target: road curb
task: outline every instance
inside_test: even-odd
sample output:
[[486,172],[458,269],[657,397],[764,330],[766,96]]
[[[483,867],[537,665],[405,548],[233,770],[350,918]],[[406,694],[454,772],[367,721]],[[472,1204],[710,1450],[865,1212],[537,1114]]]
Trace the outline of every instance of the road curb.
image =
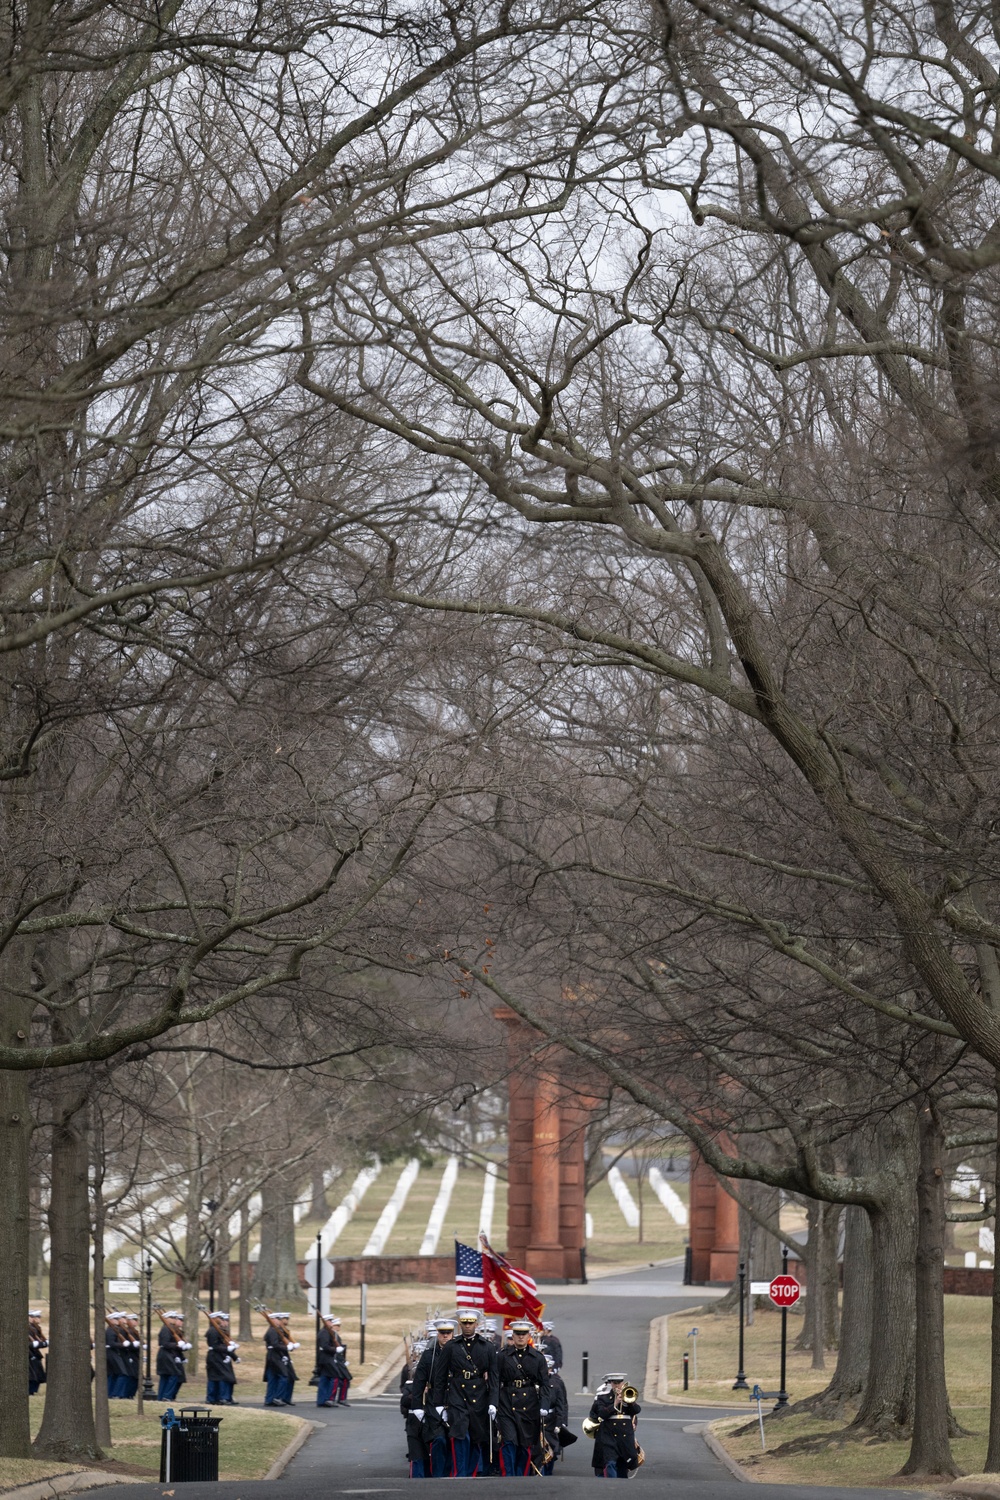
[[306,1419],[299,1419],[302,1424],[300,1428],[274,1461],[263,1477],[264,1481],[274,1480],[280,1477],[289,1463],[315,1431],[319,1431],[324,1424]]
[[77,1472],[60,1474],[22,1486],[0,1492],[3,1497],[16,1497],[20,1500],[52,1500],[52,1497],[74,1494],[109,1485],[143,1483],[142,1479],[135,1476],[123,1476],[99,1470],[83,1469]]
[[385,1391],[394,1372],[400,1370],[406,1355],[405,1341],[401,1340],[389,1352],[376,1369],[362,1381],[355,1392],[356,1396],[377,1396]]
[[728,1452],[723,1445],[712,1431],[711,1426],[707,1425],[700,1429],[704,1440],[711,1453],[724,1465],[734,1478],[742,1482],[753,1483],[759,1482],[738,1463]]
[[[698,1405],[689,1394],[679,1397],[669,1395],[668,1363],[669,1347],[669,1319],[677,1313],[663,1313],[650,1321],[643,1398],[644,1403],[660,1405]],[[685,1318],[704,1310],[704,1303],[683,1310]]]

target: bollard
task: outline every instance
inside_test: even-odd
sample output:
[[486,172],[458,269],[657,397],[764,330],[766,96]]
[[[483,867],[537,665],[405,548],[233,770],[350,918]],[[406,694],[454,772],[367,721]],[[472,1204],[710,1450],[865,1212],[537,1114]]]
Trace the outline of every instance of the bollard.
[[582,1379],[581,1394],[589,1394],[588,1380],[589,1372],[589,1355],[588,1351],[583,1351],[582,1358]]
[[689,1389],[689,1356],[686,1351],[683,1356],[683,1390],[686,1391]]

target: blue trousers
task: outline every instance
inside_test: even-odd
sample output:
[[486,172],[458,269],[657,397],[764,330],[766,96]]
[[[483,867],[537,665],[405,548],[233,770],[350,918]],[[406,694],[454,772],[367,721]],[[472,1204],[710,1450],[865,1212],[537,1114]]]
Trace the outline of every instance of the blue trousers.
[[[321,1375],[318,1379],[316,1402],[317,1406],[322,1406],[331,1400],[334,1384],[335,1377],[331,1375]],[[424,1477],[422,1475],[410,1477]]]
[[121,1397],[125,1399],[134,1399],[136,1395],[138,1387],[138,1376],[126,1376],[122,1378]]
[[181,1383],[180,1376],[160,1376],[156,1400],[161,1401],[172,1401],[176,1399]]
[[510,1442],[503,1442],[500,1447],[500,1466],[501,1474],[505,1477],[522,1477],[530,1474],[531,1449],[520,1446]]
[[454,1477],[453,1458],[449,1439],[444,1436],[439,1436],[432,1439],[430,1446],[431,1472],[431,1477]]
[[283,1392],[286,1382],[284,1377],[269,1370],[266,1373],[266,1380],[265,1405],[271,1405],[284,1399]]
[[409,1461],[409,1477],[413,1479],[426,1477],[425,1466],[423,1459],[415,1459]]
[[615,1478],[629,1478],[629,1471],[627,1465],[624,1459],[612,1459],[609,1463],[605,1465],[603,1471],[599,1470],[595,1471],[596,1477]]
[[479,1473],[481,1466],[481,1452],[479,1446],[472,1444],[471,1437],[451,1439],[455,1477],[474,1477]]
[[291,1405],[293,1401],[295,1380],[291,1378],[283,1377],[280,1383],[280,1389],[277,1398]]
[[233,1400],[232,1392],[233,1388],[231,1383],[220,1379],[207,1381],[206,1402],[210,1404],[232,1404]]

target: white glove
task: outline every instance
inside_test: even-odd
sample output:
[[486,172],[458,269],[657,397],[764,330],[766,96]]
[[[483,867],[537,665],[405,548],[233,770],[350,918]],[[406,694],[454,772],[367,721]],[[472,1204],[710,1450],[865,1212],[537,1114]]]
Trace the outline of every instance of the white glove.
[[229,1352],[232,1353],[236,1351],[240,1347],[239,1343],[229,1343],[227,1346]]
[[542,1408],[540,1410],[540,1415],[543,1417],[550,1415],[550,1409]]
[[411,1415],[413,1416],[418,1420],[423,1420],[424,1416],[424,1408],[415,1408],[411,1410]]
[[36,1349],[40,1347],[40,1341],[31,1341],[31,1347]]
[[133,1347],[137,1349],[141,1348],[141,1342],[136,1339],[133,1343]]
[[293,1350],[300,1348],[301,1344],[298,1342],[292,1342],[287,1346]]
[[223,1356],[223,1363],[231,1363],[232,1361],[228,1355]]
[[192,1344],[190,1342],[180,1341],[180,1347],[185,1350],[189,1350],[192,1348]]
[[490,1418],[495,1418],[497,1414],[497,1409],[495,1405],[490,1404],[488,1407],[488,1414]]
[[448,1417],[447,1408],[443,1406],[436,1407],[436,1410],[438,1415],[443,1422],[448,1423]]

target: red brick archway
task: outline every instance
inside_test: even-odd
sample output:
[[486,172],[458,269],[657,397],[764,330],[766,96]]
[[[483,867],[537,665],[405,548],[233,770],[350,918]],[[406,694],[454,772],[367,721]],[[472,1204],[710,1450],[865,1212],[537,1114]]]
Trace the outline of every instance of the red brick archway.
[[730,1283],[737,1277],[740,1247],[738,1203],[726,1190],[718,1176],[692,1147],[690,1154],[690,1177],[689,1233],[691,1249],[691,1280],[692,1284]]
[[584,1275],[585,1223],[585,1133],[588,1119],[597,1102],[580,1078],[578,1061],[558,1046],[545,1046],[541,1035],[505,1006],[493,1011],[506,1027],[509,1070],[507,1255],[539,1280],[580,1281]]

